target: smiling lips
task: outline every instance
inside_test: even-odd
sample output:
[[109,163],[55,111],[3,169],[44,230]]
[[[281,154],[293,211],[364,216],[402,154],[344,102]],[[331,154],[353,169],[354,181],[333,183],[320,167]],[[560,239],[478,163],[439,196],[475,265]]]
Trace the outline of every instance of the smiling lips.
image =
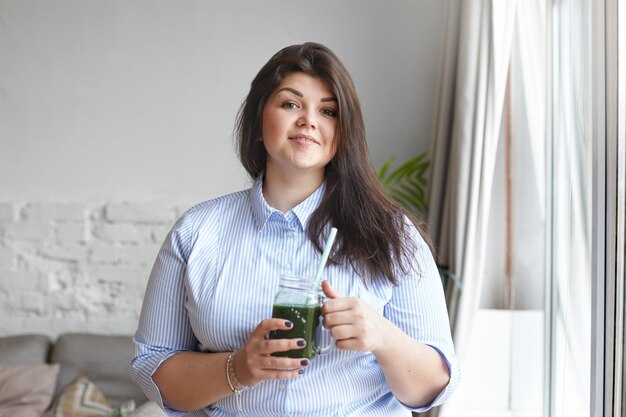
[[315,144],[319,145],[319,143],[316,139],[311,136],[302,134],[298,134],[298,135],[291,136],[287,139],[292,140],[302,143],[306,143]]

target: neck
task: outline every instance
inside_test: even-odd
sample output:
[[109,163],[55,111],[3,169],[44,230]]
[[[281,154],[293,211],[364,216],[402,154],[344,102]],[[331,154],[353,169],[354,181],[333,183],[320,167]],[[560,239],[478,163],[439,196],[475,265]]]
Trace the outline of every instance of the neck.
[[324,179],[323,173],[312,175],[280,175],[267,167],[263,184],[263,194],[268,204],[272,207],[285,213],[302,202],[314,192],[322,183]]

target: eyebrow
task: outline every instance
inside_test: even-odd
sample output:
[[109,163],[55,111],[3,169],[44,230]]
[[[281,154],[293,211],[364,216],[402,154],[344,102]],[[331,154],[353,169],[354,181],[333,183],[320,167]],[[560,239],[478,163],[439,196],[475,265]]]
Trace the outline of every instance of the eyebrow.
[[[303,93],[293,88],[289,87],[284,87],[279,90],[275,93],[277,94],[283,91],[288,91],[299,97],[304,97]],[[334,97],[328,97],[320,99],[320,102],[329,102],[334,101],[332,102],[337,102],[337,99]]]

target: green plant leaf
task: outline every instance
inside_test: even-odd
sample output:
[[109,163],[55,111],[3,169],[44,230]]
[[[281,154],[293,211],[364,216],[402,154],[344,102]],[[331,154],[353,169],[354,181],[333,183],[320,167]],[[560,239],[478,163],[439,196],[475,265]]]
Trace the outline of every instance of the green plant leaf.
[[379,180],[384,180],[386,177],[386,173],[393,163],[395,159],[395,157],[391,157],[383,164],[378,172],[378,176]]
[[396,202],[410,211],[423,216],[427,210],[426,195],[427,180],[425,177],[431,162],[427,159],[427,152],[424,151],[409,159],[393,169],[394,157],[389,158],[381,167],[377,173],[378,178],[383,187]]

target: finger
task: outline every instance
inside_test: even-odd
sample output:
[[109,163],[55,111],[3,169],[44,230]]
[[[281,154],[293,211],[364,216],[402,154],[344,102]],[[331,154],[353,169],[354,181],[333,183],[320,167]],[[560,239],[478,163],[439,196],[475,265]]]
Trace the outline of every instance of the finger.
[[294,378],[302,375],[305,371],[304,369],[290,370],[281,370],[277,369],[275,370],[271,370],[263,371],[263,380],[281,380]]
[[333,299],[337,298],[341,298],[344,296],[341,294],[333,287],[331,285],[326,279],[322,283],[322,289],[325,295],[329,298]]
[[322,309],[322,314],[326,320],[327,315],[331,313],[341,312],[354,311],[359,309],[359,301],[357,298],[349,297],[344,297],[340,298],[330,299],[323,304]]
[[293,323],[287,320],[279,318],[264,319],[255,329],[251,334],[251,338],[257,338],[264,339],[266,334],[271,331],[276,330],[288,330],[293,327]]
[[328,305],[324,305],[322,312],[323,316],[323,325],[325,328],[329,328],[340,325],[357,325],[360,316],[354,314],[354,312],[348,307],[329,303]]
[[304,359],[299,359],[277,358],[269,356],[263,359],[267,361],[265,362],[256,364],[257,366],[252,373],[252,377],[258,382],[271,379],[287,379],[296,377],[302,374],[308,365],[308,360]]
[[359,332],[354,326],[348,325],[335,325],[330,328],[330,333],[332,338],[336,341],[347,339],[351,339],[360,336]]
[[291,339],[268,339],[264,340],[259,344],[258,353],[262,355],[269,355],[275,352],[286,352],[286,351],[303,349],[306,345],[305,339],[293,338]]
[[285,371],[302,369],[306,367],[310,364],[309,360],[305,358],[285,358],[279,357],[269,356],[264,358],[261,364],[261,368],[265,371],[267,370],[272,371],[277,370],[281,370]]
[[370,351],[366,344],[362,341],[356,338],[350,338],[348,339],[344,339],[340,340],[335,343],[336,348],[341,350],[362,351],[360,352]]

